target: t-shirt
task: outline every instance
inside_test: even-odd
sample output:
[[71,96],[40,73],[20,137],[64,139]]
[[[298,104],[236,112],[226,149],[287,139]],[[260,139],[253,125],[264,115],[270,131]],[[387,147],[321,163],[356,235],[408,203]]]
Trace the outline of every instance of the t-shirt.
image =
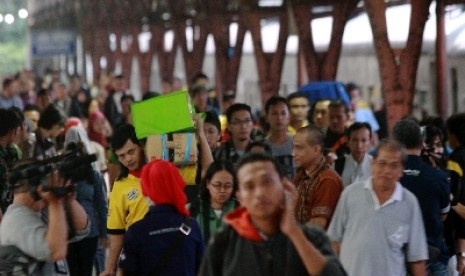
[[405,166],[404,173],[400,181],[403,186],[410,191],[417,197],[422,213],[428,244],[435,247],[441,251],[439,260],[445,264],[447,264],[449,258],[446,246],[444,242],[443,223],[441,215],[447,214],[450,208],[450,189],[446,174],[438,169],[431,167],[422,160],[420,156],[409,155]]
[[397,182],[393,196],[381,205],[374,192],[372,185],[372,178],[362,182],[358,182],[350,185],[343,192],[328,230],[328,235],[332,241],[340,242],[340,260],[349,275],[365,276],[380,275],[406,275],[406,262],[414,262],[428,259],[428,253],[424,227],[418,202],[414,195]]
[[140,179],[130,174],[125,178],[115,180],[114,185],[109,198],[109,208],[107,224],[108,234],[124,234],[130,225],[143,218],[147,212],[149,203],[143,195],[141,190]]

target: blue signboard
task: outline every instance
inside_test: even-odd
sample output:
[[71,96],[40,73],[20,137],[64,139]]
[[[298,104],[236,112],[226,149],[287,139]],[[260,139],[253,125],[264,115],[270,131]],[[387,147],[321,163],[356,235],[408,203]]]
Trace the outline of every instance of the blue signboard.
[[52,30],[48,31],[31,31],[31,51],[33,56],[44,56],[63,55],[61,54],[70,55],[74,55],[76,52],[76,34],[74,31],[64,30]]

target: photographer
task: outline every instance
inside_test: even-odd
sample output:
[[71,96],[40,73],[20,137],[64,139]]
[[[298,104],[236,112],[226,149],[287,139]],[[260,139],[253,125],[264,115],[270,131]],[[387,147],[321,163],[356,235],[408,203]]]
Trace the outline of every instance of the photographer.
[[[85,211],[72,195],[58,196],[52,191],[56,188],[62,188],[69,184],[69,180],[65,185],[65,181],[56,171],[43,176],[37,176],[20,179],[13,183],[13,202],[8,208],[0,225],[0,246],[12,245],[33,259],[32,264],[44,261],[43,265],[37,265],[31,275],[69,275],[65,259],[67,252],[67,245],[69,236],[68,225],[73,229],[70,242],[80,240],[88,234],[90,226]],[[30,163],[21,165],[34,165]]]

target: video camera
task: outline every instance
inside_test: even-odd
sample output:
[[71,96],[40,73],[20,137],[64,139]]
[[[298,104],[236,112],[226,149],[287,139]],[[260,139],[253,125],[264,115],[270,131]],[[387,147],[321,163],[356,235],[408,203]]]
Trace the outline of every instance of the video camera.
[[[64,153],[60,155],[39,161],[28,162],[13,168],[9,175],[10,193],[12,196],[12,191],[17,187],[21,185],[20,180],[28,180],[28,185],[34,188],[41,184],[42,184],[45,190],[49,190],[56,196],[63,197],[75,190],[75,185],[81,181],[88,180],[91,182],[93,175],[93,168],[91,164],[97,159],[95,154],[87,154],[87,153],[82,143],[70,143]],[[71,180],[71,186],[49,187],[45,181],[44,182],[46,176],[53,171],[58,171],[61,177],[63,177],[66,181]]]

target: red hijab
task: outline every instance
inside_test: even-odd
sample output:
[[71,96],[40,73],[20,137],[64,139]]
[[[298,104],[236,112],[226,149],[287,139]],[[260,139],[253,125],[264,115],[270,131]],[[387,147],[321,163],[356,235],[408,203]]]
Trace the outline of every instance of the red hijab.
[[106,118],[105,117],[103,113],[99,111],[97,111],[92,113],[89,117],[88,122],[88,133],[89,139],[98,143],[104,147],[105,148],[107,147],[108,143],[108,142],[105,136],[101,133],[94,131],[94,126],[97,120],[101,120]]
[[174,206],[179,213],[185,216],[189,216],[189,212],[186,208],[187,198],[184,192],[185,183],[175,165],[165,160],[154,160],[144,166],[141,176],[141,180],[142,192],[144,196],[148,196],[156,205],[165,204]]

